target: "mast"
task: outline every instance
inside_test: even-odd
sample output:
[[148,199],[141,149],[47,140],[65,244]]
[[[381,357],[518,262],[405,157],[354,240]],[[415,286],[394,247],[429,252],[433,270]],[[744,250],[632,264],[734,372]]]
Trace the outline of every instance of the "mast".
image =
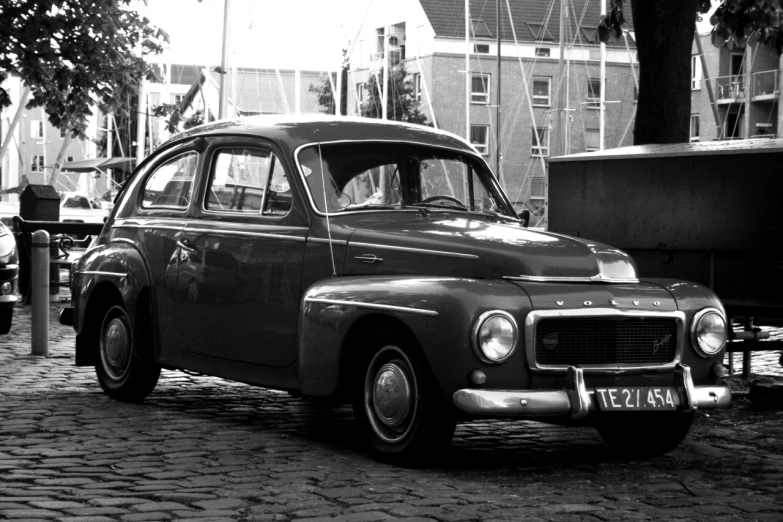
[[465,0],[464,4],[465,10],[465,76],[466,80],[465,87],[465,106],[466,112],[465,119],[465,137],[468,142],[470,142],[470,98],[471,86],[470,63],[470,21],[469,0]]
[[[228,71],[227,67],[229,59],[229,17],[231,0],[224,0],[224,10],[222,46],[221,67],[219,86],[219,97],[218,118],[222,119],[226,117],[227,105],[227,99],[226,78]],[[205,114],[205,122],[208,121],[208,114]]]
[[565,61],[564,57],[565,53],[565,30],[566,0],[561,0],[560,7],[559,32],[559,44],[558,79],[557,94],[555,146],[551,148],[554,156],[559,156],[563,154],[565,142],[564,109],[563,104],[564,95],[562,87],[565,68]]
[[[606,44],[602,42],[600,44],[600,79],[599,132],[599,150],[605,150],[605,100],[606,66]],[[601,19],[605,18],[606,12],[606,0],[600,0],[600,11]]]
[[502,183],[501,164],[501,141],[500,137],[501,127],[501,118],[500,116],[501,110],[501,32],[502,28],[501,23],[501,17],[500,0],[496,0],[496,4],[497,50],[497,83],[496,116],[496,174],[502,185],[505,185]]
[[387,120],[388,118],[388,92],[390,71],[391,67],[389,52],[389,43],[390,31],[387,25],[384,29],[384,47],[382,69],[382,74],[383,86],[381,87],[382,95],[382,119]]

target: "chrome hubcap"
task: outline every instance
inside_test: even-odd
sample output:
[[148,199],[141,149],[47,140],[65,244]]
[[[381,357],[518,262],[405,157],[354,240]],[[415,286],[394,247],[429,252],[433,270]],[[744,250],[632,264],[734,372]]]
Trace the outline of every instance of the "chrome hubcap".
[[394,427],[399,426],[407,417],[410,411],[411,403],[411,392],[407,377],[401,368],[393,363],[387,363],[380,368],[376,376],[372,399],[374,410],[380,421],[387,426]]
[[120,317],[115,317],[109,321],[104,330],[104,335],[102,339],[101,353],[105,368],[110,377],[117,379],[122,378],[124,375],[130,360],[131,350],[130,336],[125,322]]
[[394,444],[404,440],[414,426],[417,413],[417,383],[413,368],[408,358],[402,350],[394,346],[387,346],[378,351],[370,363],[365,374],[364,401],[365,413],[376,436],[387,444]]

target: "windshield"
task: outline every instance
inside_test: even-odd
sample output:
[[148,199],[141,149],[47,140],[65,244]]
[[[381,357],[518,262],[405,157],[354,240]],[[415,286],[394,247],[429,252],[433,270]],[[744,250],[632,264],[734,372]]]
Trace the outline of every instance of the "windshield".
[[413,207],[471,212],[487,212],[515,217],[513,212],[491,180],[489,172],[480,163],[470,156],[423,146],[395,143],[354,143],[350,144],[328,144],[320,146],[313,146],[302,149],[298,157],[313,203],[319,211],[332,213],[369,209],[394,209]]

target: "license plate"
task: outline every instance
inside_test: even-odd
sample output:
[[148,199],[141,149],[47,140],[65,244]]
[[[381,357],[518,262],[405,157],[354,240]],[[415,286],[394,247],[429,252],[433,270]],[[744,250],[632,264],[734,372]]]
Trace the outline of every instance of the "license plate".
[[650,410],[664,411],[669,410],[676,410],[679,404],[679,396],[672,387],[613,387],[611,388],[596,388],[595,392],[602,410],[623,410],[627,411]]

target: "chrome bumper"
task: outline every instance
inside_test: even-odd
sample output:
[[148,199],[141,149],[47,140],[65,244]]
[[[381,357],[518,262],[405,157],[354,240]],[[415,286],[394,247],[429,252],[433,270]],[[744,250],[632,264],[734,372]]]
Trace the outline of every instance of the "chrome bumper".
[[[583,419],[591,412],[599,411],[598,401],[593,390],[587,390],[584,381],[583,369],[572,366],[568,368],[566,375],[566,388],[557,390],[502,390],[460,389],[453,394],[453,403],[461,410],[467,413],[477,415],[535,417],[560,416],[569,416],[575,420]],[[687,365],[677,364],[675,368],[675,385],[680,396],[680,411],[692,411],[696,409],[711,409],[728,407],[731,399],[731,391],[727,384],[708,386],[694,386],[690,369]]]

